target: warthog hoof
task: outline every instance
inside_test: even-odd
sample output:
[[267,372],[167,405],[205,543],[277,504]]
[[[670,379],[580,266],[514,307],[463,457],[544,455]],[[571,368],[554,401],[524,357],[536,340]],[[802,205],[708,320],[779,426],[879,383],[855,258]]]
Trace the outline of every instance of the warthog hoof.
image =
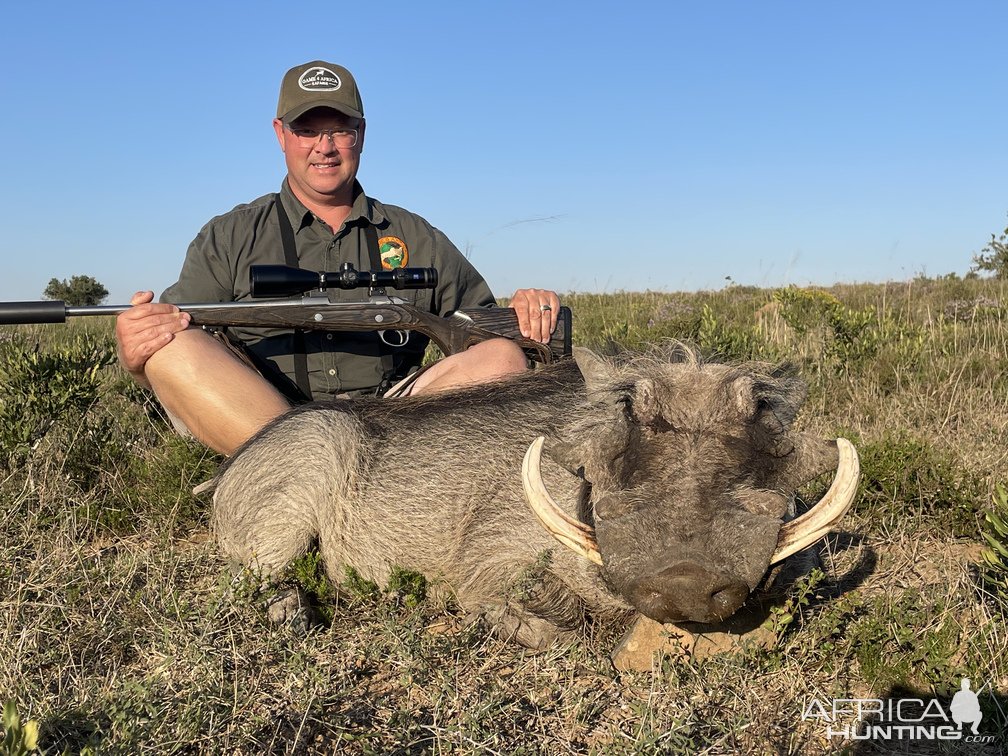
[[279,589],[277,593],[266,600],[265,605],[267,618],[272,624],[280,626],[290,626],[294,631],[305,632],[323,625],[322,617],[306,592],[298,586]]

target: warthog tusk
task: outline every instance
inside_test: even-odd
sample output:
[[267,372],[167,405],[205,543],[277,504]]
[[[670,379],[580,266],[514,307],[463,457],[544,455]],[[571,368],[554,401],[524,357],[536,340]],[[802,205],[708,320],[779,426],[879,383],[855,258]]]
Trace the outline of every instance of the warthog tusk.
[[779,562],[811,545],[827,534],[849,509],[853,501],[859,478],[859,459],[853,444],[846,439],[836,438],[839,460],[836,474],[832,484],[821,500],[811,509],[799,517],[784,524],[779,532],[777,548],[771,559],[771,565]]
[[601,566],[602,560],[593,528],[571,517],[561,510],[548,492],[542,479],[540,463],[544,439],[541,435],[531,443],[525,455],[522,466],[522,478],[526,499],[532,510],[545,528],[556,540],[579,555]]

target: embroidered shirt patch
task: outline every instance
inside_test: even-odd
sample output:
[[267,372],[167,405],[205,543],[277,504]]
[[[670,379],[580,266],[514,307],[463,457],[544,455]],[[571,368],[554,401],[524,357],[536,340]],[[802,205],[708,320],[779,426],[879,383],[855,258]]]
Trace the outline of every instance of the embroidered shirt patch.
[[397,237],[390,236],[379,238],[379,249],[382,267],[386,270],[391,270],[404,267],[408,264],[408,250],[405,242]]

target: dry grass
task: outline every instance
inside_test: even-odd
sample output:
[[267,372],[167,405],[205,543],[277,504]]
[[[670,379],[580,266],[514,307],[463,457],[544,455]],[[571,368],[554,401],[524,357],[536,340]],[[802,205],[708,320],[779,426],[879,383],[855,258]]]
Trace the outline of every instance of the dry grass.
[[[39,720],[45,753],[686,753],[835,753],[843,744],[826,739],[823,723],[800,719],[809,699],[939,697],[946,703],[964,675],[983,685],[984,731],[998,739],[986,752],[998,752],[1004,739],[1008,667],[1005,616],[976,588],[977,526],[994,483],[1008,480],[1005,291],[994,281],[942,279],[883,286],[842,286],[817,294],[734,288],[697,294],[572,295],[576,343],[603,348],[638,348],[665,338],[685,338],[730,358],[791,359],[810,380],[810,397],[800,421],[809,429],[853,437],[862,453],[864,480],[856,510],[827,544],[826,572],[769,649],[753,647],[705,659],[659,658],[651,672],[616,673],[607,657],[624,628],[595,626],[577,643],[531,656],[431,598],[414,607],[400,591],[366,595],[346,589],[328,606],[330,626],[306,634],[268,625],[255,580],[232,576],[206,537],[206,503],[193,499],[188,489],[211,472],[216,460],[173,436],[150,402],[109,365],[96,395],[66,407],[45,434],[20,448],[5,436],[0,533],[0,699],[17,698],[22,717]],[[108,330],[92,327],[9,331],[5,348],[68,350],[71,330],[108,340]],[[28,405],[3,416],[8,429],[31,415]],[[866,326],[847,344],[844,329],[856,327],[863,312]],[[871,753],[880,743],[856,743],[850,752]],[[17,409],[9,389],[2,395],[7,409]]]

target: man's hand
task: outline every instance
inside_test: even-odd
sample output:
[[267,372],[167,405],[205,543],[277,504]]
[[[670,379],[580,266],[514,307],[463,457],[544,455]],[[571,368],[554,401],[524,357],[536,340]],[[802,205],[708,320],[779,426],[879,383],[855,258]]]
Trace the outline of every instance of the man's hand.
[[558,312],[560,305],[558,296],[554,291],[538,289],[519,289],[512,297],[509,305],[516,313],[521,334],[525,337],[543,343],[548,343],[551,335],[556,326]]
[[190,315],[180,311],[178,307],[172,304],[152,303],[154,295],[152,291],[141,291],[133,295],[129,304],[134,306],[117,316],[116,335],[119,363],[143,385],[148,383],[144,374],[144,366],[151,355],[171,341],[177,333],[189,327]]

